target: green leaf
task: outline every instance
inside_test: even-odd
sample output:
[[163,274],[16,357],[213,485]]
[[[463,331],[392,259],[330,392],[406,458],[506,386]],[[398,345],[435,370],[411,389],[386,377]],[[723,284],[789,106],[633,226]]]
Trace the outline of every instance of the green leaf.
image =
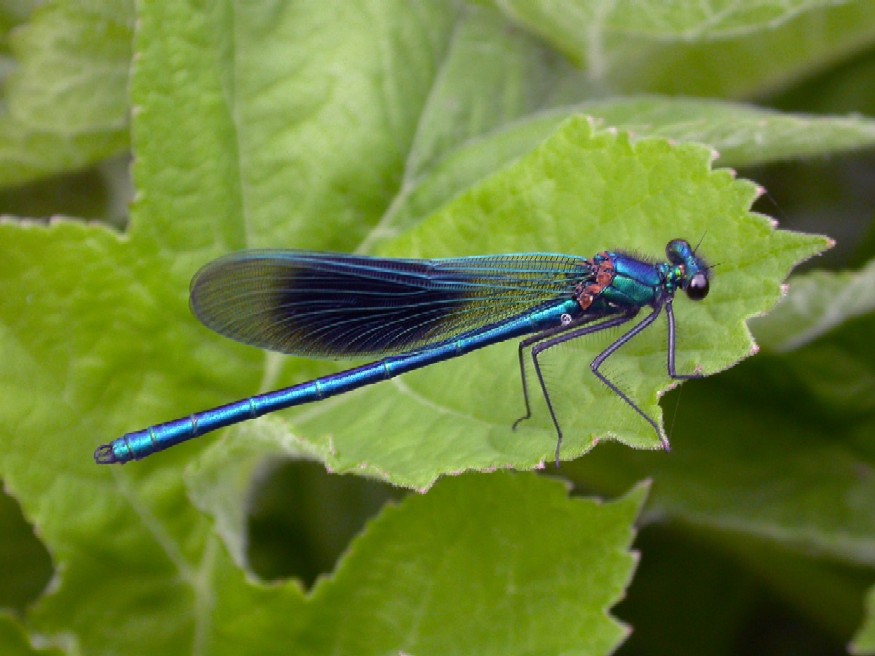
[[15,563],[15,567],[4,567],[3,578],[0,588],[0,608],[11,609],[21,612],[39,596],[48,584],[52,574],[52,564],[44,547],[34,535],[32,528],[23,519],[20,509],[14,500],[5,494],[0,494],[0,524],[3,528],[3,539],[0,543],[0,563]]
[[615,93],[643,91],[676,95],[740,97],[770,92],[854,53],[872,43],[875,32],[875,7],[866,0],[837,3],[823,0],[765,1],[752,4],[727,0],[715,3],[666,3],[656,0],[615,2],[608,4],[588,2],[567,3],[518,1],[496,3],[510,18],[528,28],[587,69],[590,83],[601,84]]
[[847,321],[871,313],[875,307],[875,261],[857,272],[839,272],[817,271],[793,277],[788,293],[771,314],[753,319],[751,326],[759,342],[766,348],[777,351],[789,351],[807,344]]
[[59,656],[66,652],[59,649],[51,648],[35,648],[29,640],[23,627],[10,615],[0,610],[0,649],[5,656]]
[[476,139],[462,142],[441,156],[427,174],[411,179],[388,214],[384,216],[369,242],[397,234],[409,227],[421,216],[433,210],[478,180],[524,155],[547,137],[565,120],[574,115],[584,114],[598,119],[598,125],[626,130],[638,137],[661,136],[675,140],[708,144],[718,152],[720,164],[730,166],[761,164],[863,148],[875,144],[875,121],[864,117],[813,116],[785,114],[744,104],[718,101],[651,96],[616,97],[567,105],[548,112],[536,113],[505,125]]
[[19,67],[8,79],[6,87],[6,112],[0,116],[0,185],[16,185],[50,174],[79,169],[123,151],[128,144],[128,108],[126,91],[130,64],[133,3],[128,0],[98,1],[89,0],[72,3],[51,3],[36,9],[28,22],[16,31],[12,39],[12,50]]
[[[466,653],[489,654],[526,653],[611,653],[626,632],[606,612],[621,596],[636,561],[627,550],[632,536],[631,525],[645,496],[641,486],[619,502],[604,505],[584,500],[569,500],[561,484],[528,476],[497,475],[444,481],[425,497],[409,497],[399,508],[387,510],[352,547],[333,577],[318,584],[312,594],[312,612],[329,614],[304,634],[318,645],[317,653]],[[384,593],[387,582],[397,591],[390,597]],[[400,545],[398,534],[410,538]]]
[[837,4],[826,0],[761,0],[751,3],[724,0],[707,4],[680,3],[676,4],[660,2],[656,0],[621,0],[606,7],[584,2],[557,4],[544,1],[515,1],[495,3],[510,16],[546,34],[561,34],[563,38],[573,42],[575,36],[599,32],[616,33],[683,40],[704,40],[749,33],[779,26],[808,11],[831,7]]
[[39,3],[35,0],[9,0],[0,7],[0,48],[5,56],[9,51],[9,38],[11,33],[19,26],[26,21],[30,14]]
[[849,652],[856,655],[875,654],[875,588],[872,588],[867,595],[865,604],[866,606],[866,618],[863,625],[854,637],[849,647]]
[[656,97],[614,99],[584,103],[579,109],[585,113],[600,118],[608,125],[616,126],[638,135],[663,136],[676,140],[709,144],[719,152],[719,164],[730,166],[748,166],[865,148],[875,145],[875,121],[865,117],[816,116],[782,113],[745,104],[711,100]]
[[[721,249],[703,252],[723,263],[714,295],[698,307],[677,303],[681,327],[695,321],[696,329],[682,334],[678,367],[689,371],[698,364],[708,371],[722,370],[752,350],[743,320],[768,308],[777,298],[778,282],[787,272],[780,253],[810,254],[824,242],[786,233],[773,233],[765,222],[745,212],[754,190],[749,184],[736,182],[725,172],[711,173],[708,169],[709,151],[697,147],[673,147],[656,140],[633,143],[609,134],[593,134],[585,121],[570,121],[540,148],[463,196],[398,241],[392,253],[420,256],[513,251],[520,235],[527,235],[527,248],[535,252],[562,250],[562,244],[579,243],[583,234],[594,251],[612,247],[654,253],[671,237],[706,233]],[[552,429],[546,412],[541,411],[531,423],[542,428],[545,440],[507,432],[506,428],[520,412],[512,344],[405,377],[388,391],[375,388],[329,402],[327,415],[317,407],[303,412],[308,424],[331,434],[330,446],[339,456],[330,460],[333,468],[344,470],[368,464],[375,473],[420,472],[414,479],[392,478],[417,487],[430,481],[426,462],[449,457],[452,471],[477,462],[522,466],[515,449],[537,448],[540,459],[549,459]],[[589,448],[585,436],[611,436],[636,446],[656,446],[656,435],[573,358],[564,368],[558,358],[550,362],[551,378],[565,383],[550,387],[569,438],[563,450],[567,458]],[[665,388],[665,334],[663,326],[641,336],[624,348],[622,362],[613,363],[613,373],[637,399],[649,400],[645,411],[657,413],[657,388]],[[381,426],[378,450],[369,439],[359,441],[366,426]],[[412,441],[414,448],[408,452],[391,441],[393,433]],[[778,240],[769,255],[756,252],[771,236]],[[588,339],[587,352],[596,353],[609,342]],[[409,430],[414,415],[425,428],[420,435]],[[487,429],[484,451],[476,438]],[[665,225],[650,222],[652,217],[666,217]],[[698,200],[694,209],[685,200],[693,195]],[[563,413],[561,408],[574,408],[574,413]],[[452,387],[437,381],[454,380]],[[772,276],[772,290],[764,282]],[[734,323],[728,316],[738,311]]]
[[641,486],[621,500],[610,504],[568,498],[563,484],[528,475],[497,474],[446,479],[427,496],[410,496],[397,507],[387,508],[353,543],[335,572],[305,597],[296,583],[268,586],[248,583],[215,540],[208,540],[198,562],[187,562],[183,554],[161,551],[151,556],[144,552],[141,566],[119,562],[126,540],[107,536],[102,564],[116,563],[118,569],[103,569],[100,597],[94,589],[71,608],[69,598],[87,582],[71,580],[41,606],[37,620],[44,630],[74,627],[86,652],[175,653],[188,649],[210,653],[412,653],[611,653],[626,632],[606,611],[622,596],[637,560],[628,551],[634,521],[646,493]]

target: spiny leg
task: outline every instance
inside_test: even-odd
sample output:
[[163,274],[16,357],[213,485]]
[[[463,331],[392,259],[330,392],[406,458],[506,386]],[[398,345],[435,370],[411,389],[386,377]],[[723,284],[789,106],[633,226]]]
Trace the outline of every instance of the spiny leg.
[[[559,467],[559,456],[563,437],[562,430],[552,404],[546,383],[543,376],[538,357],[541,353],[555,346],[580,337],[616,327],[628,322],[638,313],[637,308],[609,320],[593,325],[584,325],[578,324],[566,327],[566,330],[553,335],[547,335],[532,346],[532,358],[540,386],[557,433],[557,442],[555,454],[556,467]],[[587,323],[595,319],[591,318]]]
[[612,391],[631,407],[652,426],[666,451],[671,450],[667,439],[661,431],[655,420],[649,416],[618,387],[599,371],[602,364],[620,348],[651,325],[658,317],[663,305],[657,305],[652,313],[611,344],[594,359],[591,364],[591,371]]
[[703,378],[704,374],[697,372],[690,374],[677,374],[675,367],[675,354],[676,334],[675,321],[673,312],[672,299],[670,298],[666,300],[665,307],[668,325],[667,366],[668,374],[672,379],[679,380],[689,380]]
[[525,349],[540,339],[540,334],[527,338],[519,342],[518,347],[518,358],[521,377],[522,389],[525,407],[525,413],[514,422],[512,426],[512,430],[516,430],[519,424],[523,421],[531,418],[532,414],[528,388],[528,383],[525,366]]
[[528,379],[526,374],[525,353],[526,349],[553,336],[592,322],[601,317],[595,316],[583,316],[563,324],[546,330],[524,339],[519,342],[518,349],[518,357],[522,386],[525,408],[525,414],[516,420],[511,427],[514,431],[522,421],[530,419],[532,415],[530,399],[528,387]]

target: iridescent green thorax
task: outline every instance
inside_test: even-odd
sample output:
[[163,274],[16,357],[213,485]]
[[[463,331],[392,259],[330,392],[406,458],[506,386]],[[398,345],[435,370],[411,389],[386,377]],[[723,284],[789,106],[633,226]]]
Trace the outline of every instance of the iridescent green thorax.
[[634,256],[608,251],[599,254],[590,261],[591,273],[587,283],[579,285],[576,291],[579,304],[585,310],[590,308],[612,312],[657,305],[671,298],[680,290],[685,291],[691,299],[698,300],[704,297],[708,290],[709,267],[702,258],[698,257],[687,241],[674,239],[666,247],[667,262],[656,263],[648,262]]
[[605,300],[622,308],[647,306],[655,302],[661,293],[662,281],[659,271],[654,265],[622,254],[611,254],[615,270],[615,276],[611,284],[605,291]]

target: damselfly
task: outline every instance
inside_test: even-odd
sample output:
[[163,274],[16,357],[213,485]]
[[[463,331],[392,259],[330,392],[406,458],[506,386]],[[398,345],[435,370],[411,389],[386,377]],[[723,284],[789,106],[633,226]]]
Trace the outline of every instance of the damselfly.
[[208,264],[195,275],[191,287],[191,310],[210,329],[244,343],[284,353],[327,358],[370,356],[378,361],[280,390],[262,394],[128,434],[98,448],[93,456],[98,464],[121,463],[136,460],[223,427],[273,412],[340,394],[503,341],[525,336],[518,349],[526,413],[515,425],[532,415],[526,370],[528,352],[557,434],[555,457],[558,462],[563,433],[548,392],[539,358],[545,351],[564,342],[631,322],[646,307],[652,311],[597,355],[590,364],[594,375],[651,425],[667,450],[668,441],[657,423],[599,370],[606,360],[653,323],[664,309],[668,323],[667,374],[678,381],[701,376],[675,372],[675,321],[671,303],[680,289],[692,300],[702,300],[709,292],[710,268],[686,240],[675,239],[666,244],[666,262],[650,262],[622,252],[604,251],[590,258],[553,254],[516,254],[427,260],[391,259],[329,253],[271,250],[234,253]]

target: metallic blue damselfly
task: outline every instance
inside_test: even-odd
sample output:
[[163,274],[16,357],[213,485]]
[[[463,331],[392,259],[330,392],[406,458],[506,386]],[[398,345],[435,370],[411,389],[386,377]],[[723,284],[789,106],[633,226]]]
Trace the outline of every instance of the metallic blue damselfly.
[[509,339],[523,337],[518,350],[526,414],[513,425],[532,416],[526,373],[526,355],[528,351],[557,434],[555,458],[558,463],[563,433],[543,377],[539,356],[545,351],[564,342],[631,322],[646,307],[652,311],[591,360],[591,372],[651,425],[668,450],[668,441],[657,423],[600,371],[601,365],[631,339],[653,324],[664,309],[668,321],[667,370],[672,380],[699,378],[701,374],[678,374],[675,370],[675,322],[672,305],[676,291],[683,290],[692,301],[707,297],[711,269],[687,242],[677,238],[666,245],[667,262],[650,262],[625,253],[607,251],[590,258],[553,254],[518,254],[425,260],[380,258],[301,251],[247,251],[228,255],[204,266],[194,277],[191,287],[191,308],[206,327],[243,343],[289,354],[328,358],[368,356],[381,358],[375,362],[126,434],[94,451],[95,462],[104,464],[134,461],[207,433],[268,413],[337,395]]

